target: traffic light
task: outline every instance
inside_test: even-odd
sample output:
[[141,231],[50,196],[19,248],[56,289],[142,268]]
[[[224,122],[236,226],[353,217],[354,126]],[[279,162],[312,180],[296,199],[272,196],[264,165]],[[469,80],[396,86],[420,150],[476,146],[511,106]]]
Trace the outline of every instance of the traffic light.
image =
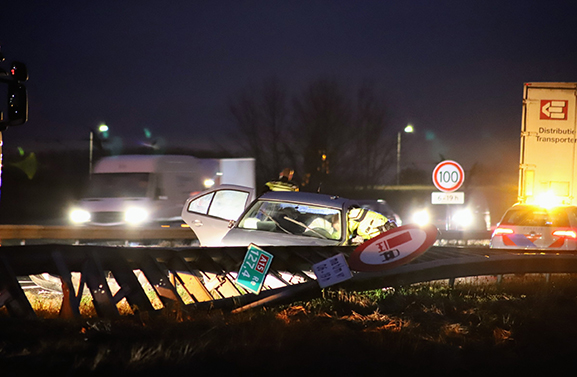
[[7,108],[8,118],[8,122],[10,126],[15,126],[20,125],[24,123],[28,120],[28,109],[27,92],[26,88],[23,84],[17,83],[10,83],[8,87],[8,103]]
[[[17,126],[25,123],[28,119],[28,104],[27,91],[26,87],[23,83],[28,80],[28,71],[26,66],[23,62],[13,61],[8,72],[0,67],[0,83],[4,83],[8,86],[7,90],[6,117],[5,120],[0,111],[0,131],[4,130],[9,126]],[[0,54],[0,62],[4,60],[4,56]]]
[[28,72],[27,68],[25,64],[21,62],[16,61],[11,64],[10,74],[19,84],[28,80]]

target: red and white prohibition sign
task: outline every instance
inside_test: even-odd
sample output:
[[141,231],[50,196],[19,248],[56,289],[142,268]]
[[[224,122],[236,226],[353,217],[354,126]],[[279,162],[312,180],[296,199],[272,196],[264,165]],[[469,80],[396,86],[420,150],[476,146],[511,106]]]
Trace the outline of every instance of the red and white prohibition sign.
[[445,160],[438,164],[433,171],[432,175],[433,183],[440,191],[447,192],[452,192],[457,190],[460,188],[464,181],[465,176],[463,168],[457,162],[450,160]]

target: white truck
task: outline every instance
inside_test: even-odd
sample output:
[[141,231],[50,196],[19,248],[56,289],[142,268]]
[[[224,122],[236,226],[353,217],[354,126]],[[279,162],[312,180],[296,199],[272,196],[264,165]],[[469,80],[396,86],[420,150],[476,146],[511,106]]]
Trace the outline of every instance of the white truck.
[[70,221],[75,224],[85,224],[99,226],[140,225],[166,225],[182,223],[181,212],[185,201],[192,195],[218,184],[234,184],[255,187],[255,162],[253,158],[204,159],[181,155],[121,155],[101,158],[95,166],[89,180],[86,194],[69,212]]
[[576,109],[577,83],[540,82],[538,83],[525,83],[524,88],[522,124],[520,147],[519,181],[518,202],[525,204],[536,204],[563,205],[576,204],[577,196],[576,176],[577,172],[576,157],[577,149],[577,128]]

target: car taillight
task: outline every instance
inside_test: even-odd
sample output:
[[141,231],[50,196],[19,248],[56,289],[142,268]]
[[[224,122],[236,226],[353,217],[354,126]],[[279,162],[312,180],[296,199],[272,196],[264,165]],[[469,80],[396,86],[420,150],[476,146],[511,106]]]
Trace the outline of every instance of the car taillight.
[[495,229],[493,233],[493,236],[497,236],[501,235],[512,234],[514,233],[513,229],[509,228],[499,227]]
[[572,229],[570,230],[557,230],[552,233],[553,236],[568,238],[577,239],[577,231]]

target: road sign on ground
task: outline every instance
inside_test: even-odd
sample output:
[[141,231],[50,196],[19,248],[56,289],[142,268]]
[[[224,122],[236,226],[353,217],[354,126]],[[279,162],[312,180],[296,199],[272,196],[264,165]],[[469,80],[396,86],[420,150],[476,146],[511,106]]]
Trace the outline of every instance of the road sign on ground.
[[250,244],[237,276],[236,283],[251,292],[257,294],[259,294],[264,282],[266,275],[271,264],[272,263],[273,255],[263,250],[254,244]]
[[337,254],[337,255],[315,264],[312,266],[318,282],[321,288],[323,288],[345,281],[353,277],[343,254]]
[[419,226],[415,224],[409,224],[392,229],[364,242],[353,251],[350,256],[348,262],[351,269],[364,272],[383,271],[398,267],[409,262],[423,253],[433,245],[436,239],[438,232],[437,228],[430,224]]

